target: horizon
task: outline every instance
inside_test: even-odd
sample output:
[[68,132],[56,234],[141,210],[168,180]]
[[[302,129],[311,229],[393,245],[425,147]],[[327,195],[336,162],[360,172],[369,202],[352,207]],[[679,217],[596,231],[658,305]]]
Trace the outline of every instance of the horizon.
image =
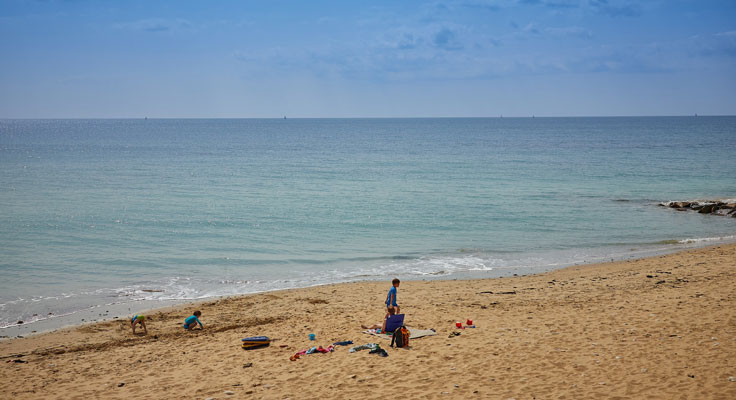
[[194,1],[124,2],[6,0],[0,8],[0,48],[5,60],[0,66],[0,119],[212,118],[380,118],[424,118],[567,117],[736,115],[736,3],[723,0],[685,0],[638,2],[627,0],[468,0],[377,2],[364,6],[326,0],[265,4],[225,1],[209,4]]
[[291,117],[287,116],[275,117],[145,117],[70,117],[48,118],[4,118],[0,117],[0,121],[23,120],[183,120],[189,119],[194,120],[217,119],[243,120],[256,119],[280,120],[289,119],[301,120],[316,119],[323,119],[327,120],[332,119],[526,119],[583,118],[702,118],[709,118],[736,117],[736,113],[732,115],[700,114],[692,115],[573,115],[559,116],[553,115],[531,116],[398,116],[394,117],[374,116],[375,117],[363,116],[331,117]]

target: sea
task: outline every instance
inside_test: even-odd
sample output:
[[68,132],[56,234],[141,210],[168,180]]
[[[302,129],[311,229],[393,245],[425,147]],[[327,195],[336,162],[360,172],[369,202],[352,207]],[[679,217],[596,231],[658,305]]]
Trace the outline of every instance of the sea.
[[736,199],[736,117],[691,117],[305,119],[112,119],[0,120],[0,330],[21,325],[29,330],[55,320],[72,323],[109,318],[173,302],[363,280],[407,280],[485,278],[540,272],[577,264],[642,257],[699,246],[736,241],[736,218],[677,211],[657,205],[665,200]]

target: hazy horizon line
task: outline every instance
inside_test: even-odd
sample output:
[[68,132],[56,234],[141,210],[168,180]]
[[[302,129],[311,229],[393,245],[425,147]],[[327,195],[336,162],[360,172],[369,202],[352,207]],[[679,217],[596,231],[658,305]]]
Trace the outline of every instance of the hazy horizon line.
[[145,116],[141,117],[0,117],[0,120],[138,120],[195,119],[277,119],[281,120],[286,119],[502,119],[506,118],[521,119],[550,118],[642,118],[685,117],[736,117],[736,114],[674,114],[670,115],[546,115],[506,116],[502,115],[494,116],[362,116],[340,117],[317,116],[311,117],[291,117],[287,116],[273,117],[149,117]]

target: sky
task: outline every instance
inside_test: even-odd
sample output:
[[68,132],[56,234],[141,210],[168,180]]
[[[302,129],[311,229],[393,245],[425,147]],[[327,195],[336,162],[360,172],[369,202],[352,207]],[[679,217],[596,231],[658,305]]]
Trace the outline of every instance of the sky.
[[456,0],[434,1],[252,1],[0,0],[0,118],[133,118],[416,117],[577,116],[664,115],[736,115],[736,0]]

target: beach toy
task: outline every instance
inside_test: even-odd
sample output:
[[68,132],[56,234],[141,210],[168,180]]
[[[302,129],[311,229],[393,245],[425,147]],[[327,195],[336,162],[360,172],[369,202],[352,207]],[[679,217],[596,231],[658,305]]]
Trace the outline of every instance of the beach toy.
[[242,348],[246,350],[261,348],[269,346],[271,341],[268,337],[264,336],[258,336],[254,337],[248,337],[242,339]]
[[376,328],[376,333],[380,334],[381,333],[381,329],[379,327],[377,330]]
[[466,325],[471,326],[469,325],[473,325],[473,321],[471,319],[467,319],[466,324]]
[[312,341],[316,340],[316,335],[314,333],[310,333],[309,336],[309,340]]
[[458,321],[459,322],[456,322],[455,326],[458,328],[462,328],[462,323]]

